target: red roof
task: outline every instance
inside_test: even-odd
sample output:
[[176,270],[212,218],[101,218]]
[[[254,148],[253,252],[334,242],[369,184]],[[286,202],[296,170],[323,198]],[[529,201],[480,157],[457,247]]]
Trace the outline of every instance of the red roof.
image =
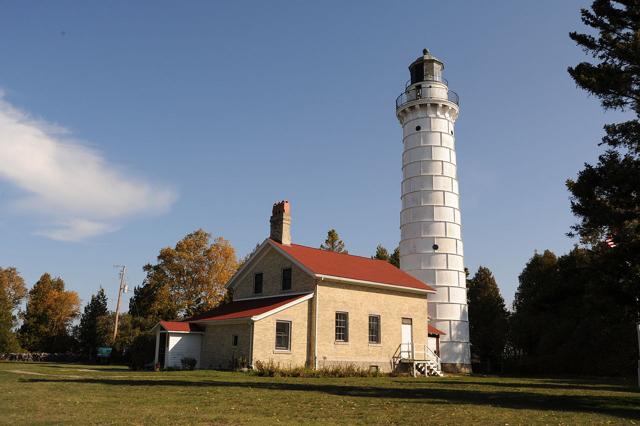
[[314,273],[344,278],[423,290],[435,291],[433,288],[386,261],[328,251],[295,244],[286,245],[270,240],[271,242]]
[[197,325],[188,322],[176,321],[160,321],[159,323],[165,330],[175,332],[199,332],[203,330]]
[[218,307],[212,310],[189,319],[189,321],[213,321],[235,319],[248,318],[265,313],[308,295],[309,294],[297,294],[256,299],[235,301]]
[[428,334],[442,335],[446,335],[446,333],[436,328],[429,324],[428,327]]

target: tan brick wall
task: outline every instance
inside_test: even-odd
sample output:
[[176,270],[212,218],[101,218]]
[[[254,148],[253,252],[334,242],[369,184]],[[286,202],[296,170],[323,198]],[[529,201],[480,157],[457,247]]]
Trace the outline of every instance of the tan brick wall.
[[[425,345],[427,338],[427,296],[423,295],[383,290],[360,286],[321,282],[318,286],[318,367],[329,366],[336,364],[354,364],[365,368],[375,364],[383,371],[389,371],[391,367],[391,359],[401,342],[401,328],[402,318],[411,318],[413,326],[413,340],[415,345]],[[335,311],[349,312],[349,343],[344,343],[335,341]],[[370,314],[381,315],[381,343],[377,345],[368,343],[368,318]]]
[[[272,360],[283,367],[289,368],[292,367],[305,366],[312,357],[309,353],[309,340],[308,338],[311,334],[309,318],[311,313],[312,305],[311,300],[300,303],[292,307],[255,322],[254,327],[253,359],[265,362]],[[275,338],[276,322],[277,320],[291,321],[291,350],[287,352],[275,350]]]
[[[205,333],[203,337],[200,368],[209,369],[228,369],[233,368],[233,360],[244,356],[248,361],[250,358],[249,348],[250,342],[250,324],[248,320],[246,323],[234,324],[225,324],[207,325]],[[233,347],[233,335],[238,335],[238,346]]]
[[[274,248],[268,247],[268,252],[253,266],[243,274],[240,281],[233,292],[234,299],[261,296],[271,296],[284,294],[281,288],[282,284],[282,270],[285,268],[292,268],[292,287],[290,292],[294,293],[308,291],[314,291],[314,287],[315,279],[291,262]],[[263,272],[263,292],[260,294],[254,294],[254,273]]]

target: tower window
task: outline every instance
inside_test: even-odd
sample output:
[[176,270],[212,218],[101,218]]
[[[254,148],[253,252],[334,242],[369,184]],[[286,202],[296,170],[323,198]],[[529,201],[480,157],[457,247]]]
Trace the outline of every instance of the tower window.
[[416,131],[420,131],[421,130],[421,126],[416,126],[415,129]]

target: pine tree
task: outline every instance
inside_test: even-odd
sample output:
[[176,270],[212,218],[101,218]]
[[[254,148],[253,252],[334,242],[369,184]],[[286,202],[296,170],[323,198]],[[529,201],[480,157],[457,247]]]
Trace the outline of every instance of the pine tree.
[[399,254],[399,248],[398,246],[390,256],[389,251],[383,246],[380,243],[376,248],[376,252],[372,259],[383,260],[388,262],[398,268],[400,267]]
[[399,247],[396,247],[396,248],[392,254],[389,258],[389,263],[390,263],[395,266],[395,267],[400,268],[400,254]]
[[[618,110],[631,113],[634,117],[627,121],[604,125],[605,134],[600,145],[606,146],[606,151],[600,156],[596,165],[587,164],[578,174],[577,179],[567,181],[567,186],[571,193],[571,209],[580,221],[572,227],[573,233],[577,235],[595,251],[602,255],[617,273],[609,279],[607,285],[620,287],[627,292],[630,303],[626,307],[632,317],[640,308],[638,301],[640,297],[640,0],[595,0],[590,9],[581,9],[582,21],[594,30],[594,34],[570,33],[570,37],[587,53],[595,59],[595,63],[583,62],[567,70],[578,86],[600,99],[602,107],[606,110]],[[603,242],[611,238],[616,247],[611,249]]]
[[379,244],[376,248],[376,252],[374,256],[372,256],[372,259],[382,260],[387,261],[389,261],[389,254],[386,248]]
[[348,254],[348,252],[345,248],[345,244],[340,238],[338,234],[335,229],[330,229],[327,233],[327,237],[324,243],[320,247],[320,249],[333,252],[340,253]]
[[105,327],[103,318],[109,316],[109,312],[107,306],[107,297],[102,286],[97,293],[91,296],[91,300],[85,307],[80,320],[79,331],[78,335],[81,347],[84,353],[92,360],[95,355],[98,347],[105,346],[109,341],[110,337]]
[[479,358],[482,368],[486,372],[499,371],[508,331],[508,313],[493,274],[488,268],[480,266],[474,277],[467,281],[470,337],[472,356]]

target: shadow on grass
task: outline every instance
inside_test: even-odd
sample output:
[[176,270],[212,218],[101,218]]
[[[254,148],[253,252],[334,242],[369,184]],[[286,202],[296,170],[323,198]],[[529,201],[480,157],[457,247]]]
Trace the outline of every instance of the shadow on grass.
[[[553,381],[542,380],[538,382],[522,382],[515,379],[512,381],[503,381],[481,380],[474,381],[470,380],[459,381],[443,379],[437,379],[434,383],[449,385],[474,385],[500,387],[514,389],[519,388],[540,389],[563,390],[579,390],[596,391],[619,392],[631,393],[635,392],[640,393],[640,389],[627,385],[618,384],[588,383],[564,380],[560,381]],[[410,383],[414,384],[425,383],[418,381],[405,381],[400,383]]]
[[[463,385],[469,382],[441,381],[419,383],[423,385],[446,384],[452,388],[415,387],[417,388],[341,385],[310,383],[297,383],[273,381],[242,381],[236,382],[224,381],[146,380],[117,380],[105,378],[61,379],[29,378],[20,381],[30,383],[62,383],[93,384],[123,386],[160,386],[246,388],[304,392],[319,392],[339,396],[395,399],[416,403],[455,403],[513,409],[550,410],[566,412],[577,412],[609,415],[627,419],[640,419],[640,398],[634,396],[572,395],[544,394],[518,391],[518,386],[510,386],[514,391],[493,391],[455,388],[454,385]],[[477,384],[488,384],[483,381]]]

